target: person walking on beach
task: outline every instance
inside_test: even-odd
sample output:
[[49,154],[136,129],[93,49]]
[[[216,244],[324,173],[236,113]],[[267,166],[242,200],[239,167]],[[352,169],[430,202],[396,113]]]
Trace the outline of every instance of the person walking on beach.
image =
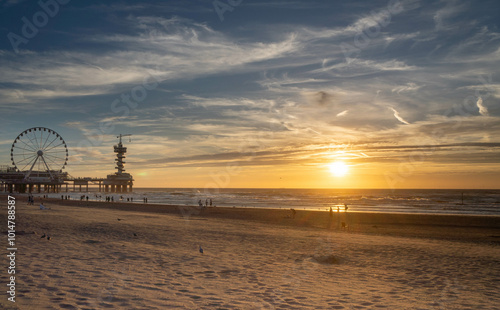
[[340,208],[338,204],[337,206],[337,216],[336,214],[337,222],[337,229],[340,230]]
[[329,212],[329,218],[328,229],[332,229],[333,219],[333,212],[332,207],[330,207]]
[[345,215],[344,219],[345,221],[343,226],[344,226],[343,228],[349,229],[349,222],[348,211],[347,213],[348,209],[348,208],[347,204],[344,204]]

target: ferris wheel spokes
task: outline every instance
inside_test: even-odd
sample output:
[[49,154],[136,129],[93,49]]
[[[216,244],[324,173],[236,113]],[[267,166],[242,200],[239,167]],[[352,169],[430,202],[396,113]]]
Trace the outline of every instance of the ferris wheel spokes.
[[20,164],[25,161],[28,160],[28,163],[24,165],[26,166],[23,167],[23,171],[24,169],[25,168],[31,164],[32,160],[35,160],[36,161],[37,156],[31,156],[29,157],[24,159],[18,162],[18,164]]
[[62,137],[57,133],[50,129],[42,127],[36,127],[25,130],[13,142],[11,150],[11,160],[16,169],[25,173],[25,179],[32,178],[34,174],[38,180],[47,179],[54,180],[57,176],[57,174],[61,173],[67,163],[68,157],[68,152],[66,144]]

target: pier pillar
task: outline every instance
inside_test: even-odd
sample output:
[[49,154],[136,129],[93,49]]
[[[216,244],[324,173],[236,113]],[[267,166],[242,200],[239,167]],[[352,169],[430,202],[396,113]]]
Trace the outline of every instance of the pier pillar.
[[105,185],[105,191],[106,193],[109,192],[109,185]]
[[114,194],[115,190],[115,185],[112,184],[111,187],[111,192],[113,192]]

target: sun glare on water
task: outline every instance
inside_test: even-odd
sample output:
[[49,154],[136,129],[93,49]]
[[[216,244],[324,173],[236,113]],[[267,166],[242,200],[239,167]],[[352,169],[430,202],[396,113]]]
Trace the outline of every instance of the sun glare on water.
[[341,177],[345,176],[348,172],[349,170],[349,166],[344,163],[345,162],[335,162],[328,165],[329,169],[332,174],[333,175],[337,177]]

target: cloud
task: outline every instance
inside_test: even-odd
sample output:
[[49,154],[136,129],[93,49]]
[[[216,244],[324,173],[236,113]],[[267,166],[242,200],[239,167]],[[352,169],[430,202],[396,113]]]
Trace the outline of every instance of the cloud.
[[440,31],[444,31],[453,29],[454,27],[451,20],[455,17],[460,13],[467,9],[466,4],[461,4],[459,5],[457,0],[449,0],[445,1],[446,5],[442,8],[436,11],[433,17],[434,18],[435,26],[436,30]]
[[324,106],[328,105],[333,102],[334,96],[331,94],[327,92],[323,91],[320,91],[312,93],[309,92],[305,94],[306,97],[311,104],[315,105]]
[[416,83],[411,82],[404,85],[398,86],[392,89],[393,94],[395,92],[399,94],[403,92],[414,92],[419,90],[422,86],[417,85]]
[[348,114],[348,110],[345,110],[341,112],[336,115],[338,117],[342,117],[347,115]]
[[295,38],[292,34],[278,41],[266,43],[258,42],[237,42],[223,34],[203,24],[179,18],[139,17],[131,17],[126,21],[137,31],[130,34],[99,34],[84,36],[80,39],[91,44],[105,44],[108,49],[96,51],[92,50],[75,50],[20,53],[15,55],[11,52],[4,52],[0,60],[3,74],[0,78],[0,83],[9,83],[12,88],[1,90],[0,104],[29,103],[52,99],[115,93],[123,88],[141,85],[146,77],[153,76],[161,81],[167,81],[194,78],[226,72],[242,70],[252,70],[250,64],[280,58],[295,49]]
[[[73,144],[86,137],[96,138],[93,129],[99,129],[100,122],[111,122],[117,131],[105,137],[97,152],[84,154],[98,158],[91,162],[99,163],[102,154],[110,153],[118,132],[134,133],[136,151],[130,153],[131,160],[146,165],[150,163],[197,166],[225,165],[227,160],[247,165],[264,165],[314,162],[321,159],[325,140],[335,144],[350,143],[361,152],[369,152],[374,161],[392,160],[410,148],[405,145],[439,145],[440,154],[465,154],[452,143],[479,141],[496,141],[499,133],[498,110],[489,100],[500,97],[500,84],[491,80],[497,75],[495,66],[500,59],[499,36],[493,23],[482,25],[490,17],[455,9],[458,2],[449,2],[449,7],[436,11],[436,5],[425,5],[407,15],[407,2],[401,1],[406,10],[391,18],[390,24],[374,32],[389,17],[380,3],[362,5],[339,4],[338,16],[334,11],[306,11],[292,20],[284,13],[279,19],[260,16],[258,22],[247,17],[242,6],[239,27],[172,16],[167,5],[105,5],[97,12],[106,16],[116,10],[117,17],[105,31],[64,29],[68,47],[21,52],[17,55],[0,50],[0,108],[6,122],[17,119],[18,123],[34,121],[31,114],[57,110],[48,120],[79,134]],[[126,116],[111,112],[110,103],[139,84],[152,73],[161,83],[139,107]],[[339,47],[341,43],[355,44],[355,36],[370,32],[369,41],[349,64]],[[247,6],[278,6],[285,11],[290,6],[337,8],[337,4],[289,1],[273,2],[252,3]],[[471,114],[458,117],[454,106],[469,96],[473,97]],[[84,16],[94,17],[96,7],[87,6]],[[334,13],[326,24],[317,14]],[[488,160],[498,153],[488,147]],[[481,76],[490,76],[486,83],[476,81]],[[481,116],[474,115],[475,103]],[[456,26],[462,20],[466,29]],[[175,13],[184,5],[179,1]],[[211,16],[217,21],[215,12],[210,11]],[[434,15],[437,29],[431,23]],[[34,43],[25,48],[37,48]],[[298,152],[286,152],[290,147]],[[72,38],[80,44],[71,44]],[[22,109],[29,113],[17,113]]]
[[403,119],[400,115],[398,111],[392,107],[389,107],[389,109],[391,109],[394,113],[394,117],[402,123],[407,125],[411,124],[410,123]]
[[488,110],[483,104],[483,99],[480,97],[479,97],[476,103],[478,108],[479,108],[479,113],[484,116],[489,116],[489,114]]
[[2,0],[4,1],[0,1],[0,4],[3,4],[4,7],[9,7],[14,6],[26,1],[27,0]]

